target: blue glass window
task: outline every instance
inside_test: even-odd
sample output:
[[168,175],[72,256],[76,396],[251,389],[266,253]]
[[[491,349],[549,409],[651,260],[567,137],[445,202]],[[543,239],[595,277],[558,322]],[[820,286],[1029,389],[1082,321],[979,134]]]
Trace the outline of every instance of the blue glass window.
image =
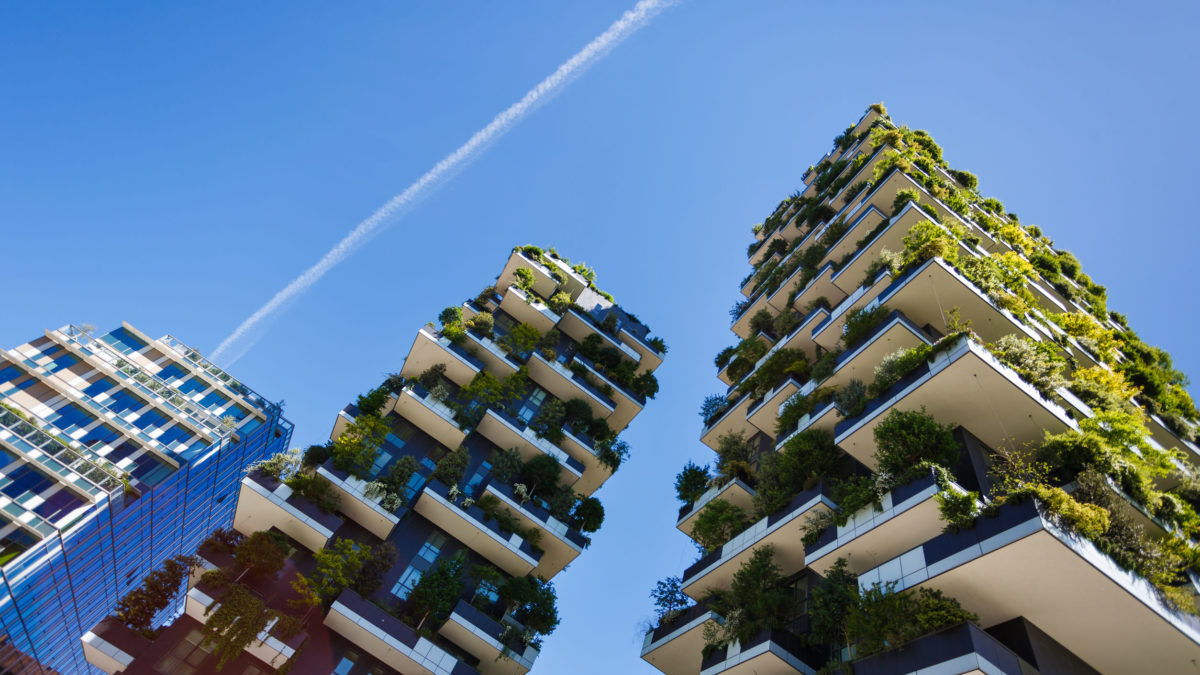
[[169,421],[167,417],[152,409],[148,409],[140,414],[138,418],[132,422],[133,425],[143,430],[165,426]]
[[117,390],[112,392],[112,400],[108,405],[109,409],[118,414],[131,410],[138,410],[146,406],[146,402],[136,396],[125,390]]
[[92,423],[95,418],[83,409],[72,403],[68,403],[46,416],[46,420],[65,433],[69,434]]
[[72,355],[65,352],[55,358],[48,364],[44,367],[50,372],[55,372],[61,369],[67,368],[80,362],[79,360]]
[[19,501],[28,494],[36,494],[54,484],[52,480],[24,464],[0,479],[0,492],[7,496],[15,501]]
[[174,448],[176,445],[189,443],[192,439],[192,435],[184,428],[176,424],[163,432],[157,439],[161,443],[169,448]]
[[190,379],[178,384],[178,389],[185,395],[207,390],[210,386],[202,379],[195,377],[190,378]]
[[13,380],[24,374],[23,371],[12,365],[0,369],[0,384],[2,384]]
[[140,350],[148,344],[123,327],[121,327],[100,338],[116,348],[123,353],[128,353]]
[[94,397],[111,389],[117,386],[115,381],[107,377],[103,377],[98,380],[90,384],[83,392],[90,397]]
[[113,428],[105,424],[100,424],[80,438],[80,442],[89,447],[99,444],[111,445],[116,439],[120,438],[120,434]]
[[157,376],[161,379],[168,382],[172,380],[184,377],[188,373],[181,367],[174,363],[169,363],[158,372]]
[[[223,407],[229,405],[229,400],[221,394],[219,392],[213,391],[199,401],[199,403],[202,407],[210,409],[217,407]],[[229,414],[233,414],[231,410]]]

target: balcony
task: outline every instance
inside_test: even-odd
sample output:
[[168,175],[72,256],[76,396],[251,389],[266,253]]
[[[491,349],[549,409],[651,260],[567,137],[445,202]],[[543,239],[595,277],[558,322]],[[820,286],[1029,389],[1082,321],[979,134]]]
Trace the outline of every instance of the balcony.
[[775,546],[775,561],[785,577],[800,571],[805,565],[805,552],[801,540],[807,516],[822,511],[832,511],[835,507],[823,483],[794,497],[788,505],[776,513],[755,523],[726,543],[719,549],[705,556],[684,571],[682,580],[683,590],[690,597],[699,600],[711,590],[728,588],[733,576],[752,555],[754,549],[770,544]]
[[439,334],[427,325],[419,331],[405,360],[400,374],[405,377],[416,378],[434,365],[441,364],[446,366],[445,376],[459,386],[465,386],[482,370],[486,367],[484,361],[472,355],[465,349]]
[[925,220],[933,220],[920,207],[911,201],[902,208],[900,213],[891,218],[889,224],[861,249],[834,275],[833,283],[845,293],[853,293],[860,285],[868,269],[879,257],[883,250],[904,251],[904,240],[914,225]]
[[573,398],[583,398],[592,408],[593,416],[608,419],[616,409],[616,403],[610,398],[578,376],[562,363],[547,360],[540,353],[534,353],[528,364],[530,376],[534,381],[560,400],[567,401]]
[[621,342],[632,349],[640,355],[640,361],[639,372],[648,371],[654,371],[662,363],[665,352],[661,352],[643,337],[638,335],[622,326],[617,333]]
[[[349,518],[380,539],[387,539],[400,519],[398,514],[385,510],[380,504],[381,496],[367,497],[365,493],[367,482],[344,472],[334,469],[330,460],[317,469],[317,473],[331,483],[334,492],[338,494],[340,501],[339,512]],[[402,514],[402,508],[397,510]]]
[[[245,652],[273,668],[278,668],[294,656],[307,640],[307,635],[302,632],[285,640],[272,634],[272,630],[277,620],[273,620],[244,648]],[[211,596],[213,589],[197,586],[188,590],[185,599],[185,614],[203,626],[208,616],[220,603],[220,597]],[[283,606],[274,609],[284,610]]]
[[907,675],[921,673],[936,673],[940,675],[1027,675],[1038,672],[1014,652],[976,625],[964,623],[926,635],[898,648],[868,656],[853,663],[853,675]]
[[611,470],[604,464],[600,460],[596,453],[595,441],[584,432],[572,429],[568,426],[563,426],[564,437],[560,445],[567,455],[584,467],[582,475],[572,487],[581,495],[589,496],[597,490],[611,474]]
[[587,537],[555,518],[542,507],[532,502],[521,503],[515,494],[512,487],[496,481],[487,483],[484,492],[496,497],[507,510],[519,520],[523,529],[536,528],[543,533],[538,545],[544,551],[532,573],[545,578],[551,578],[558,573],[579,555],[590,543]]
[[683,610],[673,618],[664,621],[657,627],[646,634],[640,657],[667,675],[696,675],[700,670],[704,645],[703,628],[710,620],[723,624],[723,619],[717,614],[709,609],[710,602],[705,601]]
[[854,378],[868,384],[873,381],[875,368],[882,362],[885,357],[899,350],[908,350],[923,344],[931,344],[930,340],[918,326],[898,310],[894,310],[874,329],[872,333],[839,355],[833,373],[819,385],[827,387],[832,386],[841,387]]
[[940,534],[944,526],[935,496],[940,492],[933,477],[927,476],[896,488],[882,497],[880,511],[870,505],[853,514],[845,525],[831,525],[822,530],[816,543],[804,547],[808,567],[825,576],[838,558],[846,558],[851,572],[860,573],[872,568],[910,548],[914,541],[924,541]]
[[642,357],[640,353],[632,347],[603,330],[589,315],[574,308],[569,308],[563,316],[558,325],[559,331],[574,340],[581,343],[590,335],[594,334],[599,336],[606,346],[616,349],[620,352],[623,358],[627,358],[635,363],[639,363]]
[[786,675],[792,673],[814,673],[819,664],[823,664],[825,660],[804,645],[802,639],[791,633],[779,630],[762,631],[750,639],[745,646],[735,642],[727,648],[714,650],[708,657],[702,659],[700,672],[704,675]]
[[735,478],[722,486],[717,486],[708,490],[693,504],[686,504],[680,508],[676,527],[690,537],[697,517],[704,507],[714,500],[722,499],[748,512],[753,509],[753,499],[756,493],[749,485],[739,479]]
[[[837,408],[834,400],[828,400],[798,420],[796,426],[779,434],[776,440],[776,450],[781,449],[793,437],[800,432],[811,429],[821,429],[832,434],[841,418],[841,411]],[[805,395],[815,389],[814,384],[810,381],[799,393]]]
[[769,294],[763,290],[759,290],[757,294],[747,301],[742,310],[733,323],[730,329],[740,338],[745,339],[751,336],[750,325],[752,317],[759,311],[765,309],[769,309]]
[[1011,369],[997,360],[987,349],[964,336],[950,348],[921,365],[867,405],[866,411],[857,417],[844,419],[835,427],[835,440],[842,449],[870,468],[875,467],[873,430],[891,408],[909,411],[924,409],[943,422],[963,426],[987,446],[993,448],[1009,448],[1040,443],[1046,433],[1057,433],[1077,427],[1063,408],[1043,398],[1039,392]]
[[618,431],[625,428],[643,408],[645,404],[645,398],[606,375],[589,359],[580,354],[576,354],[573,359],[572,365],[579,364],[585,368],[592,378],[611,388],[613,396],[609,399],[615,403],[615,409],[608,419],[609,424],[613,429]]
[[294,495],[291,488],[256,470],[242,480],[233,527],[244,534],[277,528],[314,552],[324,548],[344,521],[336,515],[322,512],[308,500],[298,495]]
[[515,282],[515,270],[522,267],[531,270],[534,280],[533,291],[543,298],[550,298],[557,289],[560,283],[553,277],[551,269],[542,264],[527,257],[519,250],[515,250],[510,256],[496,283],[496,288],[501,289],[507,288]]
[[511,357],[493,338],[489,338],[479,334],[472,330],[466,330],[465,334],[478,359],[486,365],[487,370],[498,377],[506,377],[516,372],[522,365]]
[[[839,288],[831,283],[835,270],[832,262],[826,262],[817,271],[816,275],[811,278],[803,288],[799,287],[799,278],[804,272],[803,268],[799,268],[773,293],[769,299],[771,306],[778,311],[782,311],[790,307],[800,311],[823,296],[831,306],[835,306],[845,298],[846,294]],[[788,300],[794,290],[795,294],[789,307]]]
[[719,438],[725,434],[741,432],[748,438],[752,437],[758,430],[747,420],[747,413],[752,402],[748,394],[743,394],[732,403],[723,414],[706,427],[701,436],[701,441],[706,445],[715,449]]
[[465,601],[459,600],[448,620],[439,630],[440,634],[479,660],[478,669],[482,675],[525,675],[532,667],[539,653],[537,649],[524,646],[516,642],[506,645],[502,640],[504,629],[500,623]]
[[776,424],[781,406],[804,387],[804,382],[794,376],[788,375],[777,386],[747,412],[747,419],[756,429],[773,438],[776,433]]
[[510,575],[517,576],[527,575],[537,567],[542,554],[534,549],[519,534],[503,532],[497,522],[486,518],[482,510],[477,505],[466,508],[449,500],[449,488],[439,481],[431,480],[416,499],[413,509],[429,521],[469,547]]
[[940,589],[980,616],[980,625],[990,626],[1022,616],[1099,672],[1146,673],[1181,673],[1190,670],[1200,650],[1200,618],[1176,612],[1165,604],[1148,581],[1117,566],[1091,542],[1063,530],[1044,517],[1033,499],[1022,503],[1002,506],[995,517],[978,519],[973,529],[940,535],[860,576],[860,586],[897,581],[896,591],[923,586]]
[[393,410],[449,449],[457,448],[463,441],[467,434],[459,425],[452,410],[442,402],[436,401],[422,385],[415,383],[407,385],[394,399]]
[[424,637],[419,637],[414,630],[376,605],[365,600],[349,588],[341,594],[330,608],[325,618],[325,625],[396,671],[412,675],[480,675],[479,671],[462,662]]
[[552,311],[536,296],[531,296],[516,286],[509,286],[503,293],[500,308],[516,320],[534,327],[543,334],[555,327],[561,317]]
[[539,436],[523,421],[506,413],[488,409],[476,429],[499,448],[516,448],[526,461],[540,454],[552,456],[559,462],[561,470],[560,481],[568,485],[574,485],[584,473],[585,467],[581,462],[570,456],[553,443]]

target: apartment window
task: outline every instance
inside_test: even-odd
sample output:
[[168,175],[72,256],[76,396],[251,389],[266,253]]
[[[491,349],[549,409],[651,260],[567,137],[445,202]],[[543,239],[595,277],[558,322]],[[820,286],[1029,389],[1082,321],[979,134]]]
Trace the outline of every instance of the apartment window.
[[468,482],[464,492],[468,495],[478,498],[477,491],[478,487],[490,472],[491,466],[490,462],[485,460],[476,471]]
[[370,475],[373,477],[378,476],[385,465],[391,460],[393,456],[391,453],[381,449],[378,453],[370,471]]
[[46,416],[46,420],[66,434],[70,434],[91,424],[95,420],[92,416],[80,407],[72,403],[68,403]]
[[524,423],[528,423],[538,411],[546,400],[547,392],[539,387],[534,390],[526,399],[519,410],[517,415]]
[[0,368],[0,384],[6,383],[19,377],[24,374],[23,371],[14,366],[7,366],[9,367]]
[[486,581],[481,581],[477,587],[475,595],[476,599],[482,600],[482,604],[486,604],[490,605],[499,602],[498,588],[493,583]]
[[350,672],[356,663],[357,655],[351,652],[352,655],[344,656],[341,659],[331,672],[331,675],[345,675]]
[[401,576],[391,590],[391,593],[400,599],[405,600],[419,581],[423,573],[422,570],[410,565]]
[[161,369],[157,374],[159,378],[167,382],[184,377],[186,375],[186,371],[178,365],[174,363],[170,363]]
[[440,533],[434,532],[422,546],[418,553],[418,557],[426,561],[431,564],[435,561],[446,541],[446,537]]

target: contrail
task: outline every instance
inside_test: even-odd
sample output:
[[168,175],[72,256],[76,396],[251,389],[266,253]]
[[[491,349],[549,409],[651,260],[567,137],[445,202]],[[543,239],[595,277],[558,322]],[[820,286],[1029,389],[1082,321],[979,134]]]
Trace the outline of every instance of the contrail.
[[[254,327],[278,311],[289,301],[299,296],[316,283],[327,273],[398,216],[439,182],[445,179],[484,149],[488,143],[500,137],[518,122],[555,94],[624,39],[643,26],[658,13],[679,0],[641,0],[607,29],[530,90],[517,102],[502,112],[455,151],[445,157],[416,181],[391,199],[359,224],[315,264],[277,293],[226,337],[210,356],[216,362],[236,343],[246,337]],[[252,342],[240,350],[236,357],[224,365],[230,365],[253,347]]]

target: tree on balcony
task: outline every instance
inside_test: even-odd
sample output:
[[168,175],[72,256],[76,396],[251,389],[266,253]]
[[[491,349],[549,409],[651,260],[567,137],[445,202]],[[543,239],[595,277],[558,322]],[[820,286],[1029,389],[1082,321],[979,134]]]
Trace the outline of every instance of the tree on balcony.
[[369,472],[378,454],[379,449],[390,430],[388,423],[378,416],[371,414],[362,414],[350,424],[334,442],[332,449],[333,464],[336,469],[347,472],[364,479],[369,478]]
[[460,551],[453,556],[439,560],[436,565],[423,574],[407,598],[403,614],[405,620],[410,623],[419,634],[431,638],[452,613],[455,605],[465,590],[466,568],[466,555]]

